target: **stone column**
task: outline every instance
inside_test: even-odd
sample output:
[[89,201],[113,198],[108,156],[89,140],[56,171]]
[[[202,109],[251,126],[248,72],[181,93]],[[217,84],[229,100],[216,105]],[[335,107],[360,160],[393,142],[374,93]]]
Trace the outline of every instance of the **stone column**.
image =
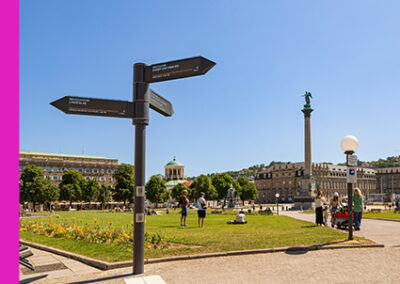
[[304,144],[305,148],[304,155],[305,168],[304,169],[304,175],[308,177],[308,176],[312,176],[312,169],[311,148],[311,124],[310,126],[311,113],[314,109],[303,109],[302,111],[304,114],[305,129]]

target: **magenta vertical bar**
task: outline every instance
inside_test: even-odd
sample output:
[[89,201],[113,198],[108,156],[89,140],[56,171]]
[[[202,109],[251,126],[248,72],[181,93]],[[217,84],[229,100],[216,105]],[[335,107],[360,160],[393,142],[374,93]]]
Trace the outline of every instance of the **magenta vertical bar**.
[[18,255],[18,241],[19,235],[18,231],[19,221],[19,191],[18,186],[19,172],[19,126],[18,113],[19,91],[19,0],[8,0],[6,1],[0,1],[0,37],[1,41],[0,50],[0,60],[1,64],[0,73],[0,87],[1,109],[0,113],[2,161],[0,164],[1,194],[1,204],[0,208],[1,220],[1,232],[0,236],[1,252],[0,262],[1,278],[1,283],[18,283],[19,272]]

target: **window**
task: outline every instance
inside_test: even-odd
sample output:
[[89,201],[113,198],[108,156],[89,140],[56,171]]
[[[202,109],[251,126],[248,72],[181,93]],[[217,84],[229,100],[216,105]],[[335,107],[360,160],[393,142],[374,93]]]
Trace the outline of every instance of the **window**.
[[84,169],[80,168],[77,170],[81,173],[84,171],[82,170]]
[[90,173],[90,169],[86,168],[85,171],[86,173]]
[[112,173],[112,170],[108,169],[107,168],[107,173],[110,174]]
[[100,181],[104,181],[106,179],[104,177],[100,177]]
[[101,169],[101,173],[104,174],[105,170],[103,169]]
[[97,169],[92,169],[92,173],[98,173],[100,171]]
[[113,180],[110,176],[108,179],[109,183],[110,182]]

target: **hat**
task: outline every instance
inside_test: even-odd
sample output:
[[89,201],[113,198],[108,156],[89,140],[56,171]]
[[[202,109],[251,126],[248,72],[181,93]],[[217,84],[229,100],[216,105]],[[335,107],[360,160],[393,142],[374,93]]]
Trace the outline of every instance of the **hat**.
[[338,192],[334,192],[334,195],[332,196],[339,196]]

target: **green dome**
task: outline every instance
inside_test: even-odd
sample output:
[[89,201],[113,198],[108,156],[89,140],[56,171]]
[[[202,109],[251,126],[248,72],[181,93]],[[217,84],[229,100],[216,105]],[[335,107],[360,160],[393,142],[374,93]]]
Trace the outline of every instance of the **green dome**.
[[176,160],[175,156],[174,159],[166,164],[166,166],[183,166],[183,164],[182,164]]

